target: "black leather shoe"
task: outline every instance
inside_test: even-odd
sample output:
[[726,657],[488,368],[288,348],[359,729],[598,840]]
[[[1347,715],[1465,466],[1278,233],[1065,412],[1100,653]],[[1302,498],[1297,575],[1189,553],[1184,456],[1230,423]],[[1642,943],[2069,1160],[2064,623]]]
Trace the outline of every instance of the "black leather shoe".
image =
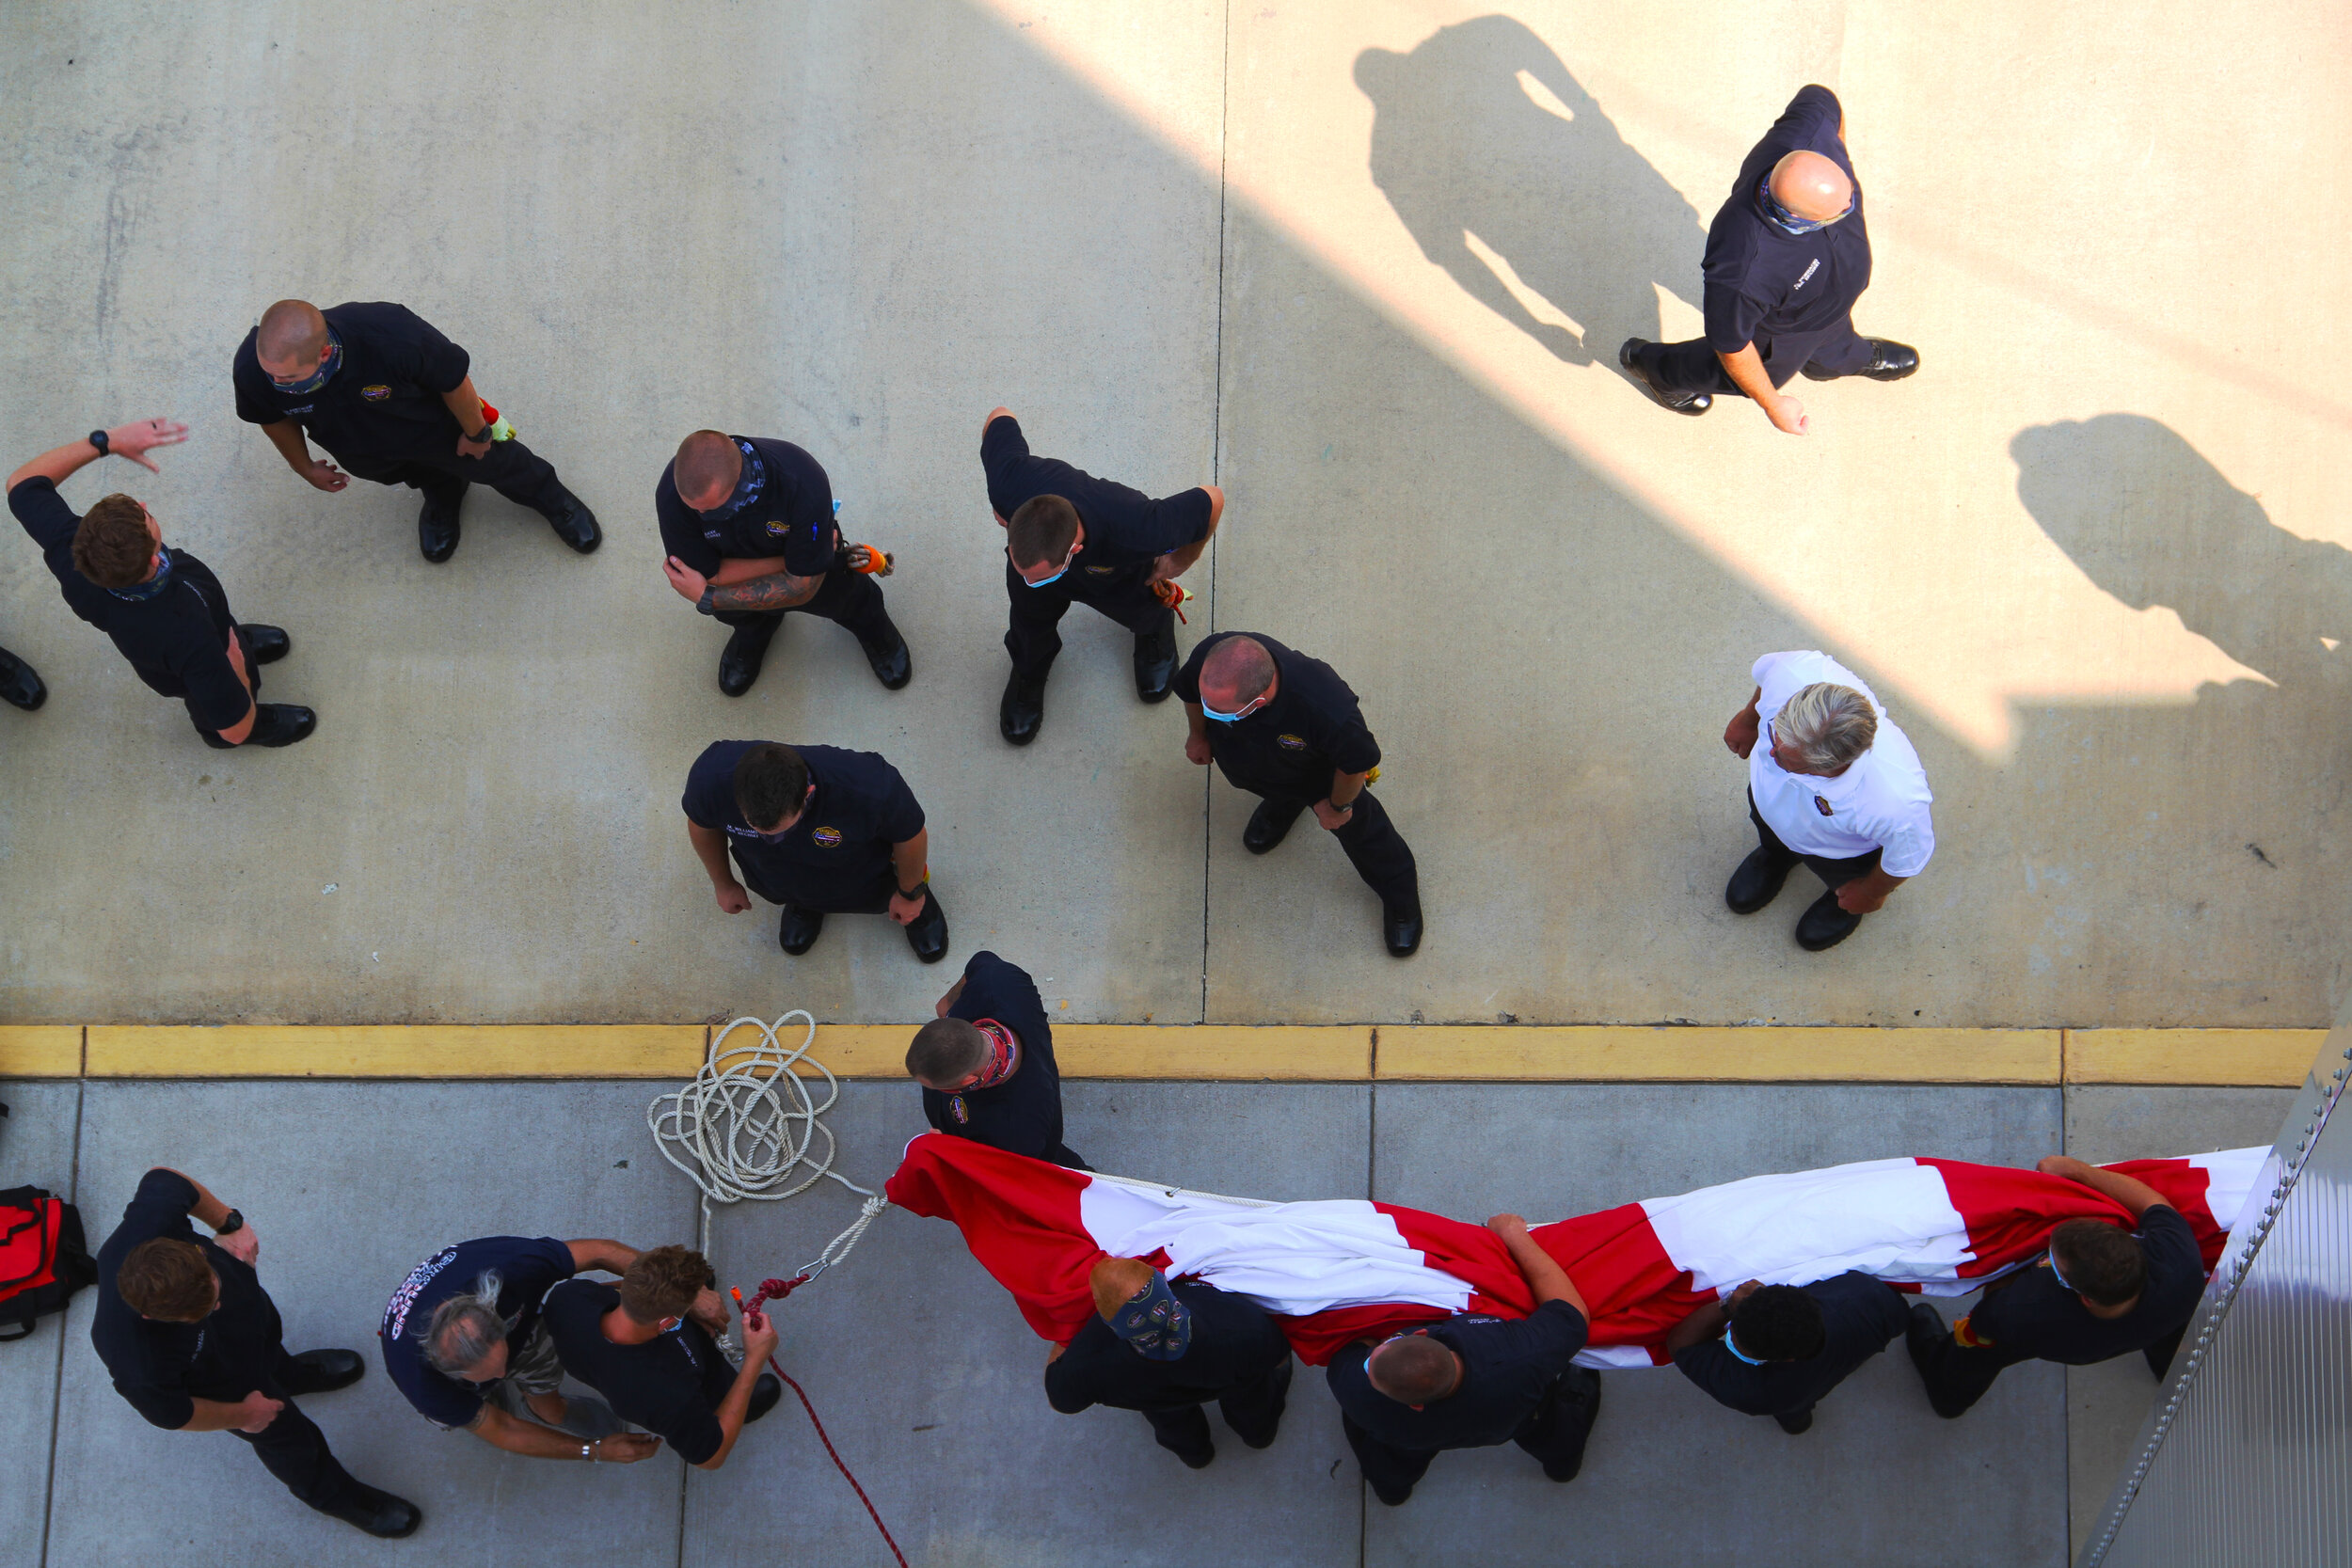
[[366,1371],[366,1361],[356,1353],[345,1349],[321,1349],[299,1354],[291,1357],[295,1372],[287,1382],[289,1392],[297,1397],[338,1390],[358,1382]]
[[1025,747],[1035,739],[1042,724],[1044,683],[1025,680],[1016,673],[1009,677],[1000,703],[1000,732],[1008,743]]
[[1133,658],[1135,680],[1139,698],[1148,705],[1164,701],[1169,693],[1172,676],[1177,666],[1177,649],[1173,627],[1169,626],[1150,634],[1136,637]]
[[1387,949],[1392,957],[1405,958],[1414,955],[1421,943],[1423,933],[1422,912],[1416,894],[1402,901],[1384,900],[1383,916],[1383,936]]
[[1377,1482],[1370,1482],[1371,1489],[1377,1499],[1387,1507],[1399,1507],[1410,1499],[1413,1488],[1409,1486],[1393,1489],[1386,1487]]
[[1214,1461],[1216,1452],[1213,1445],[1200,1450],[1177,1452],[1177,1456],[1189,1469],[1200,1470],[1208,1467]]
[[1968,1405],[1963,1404],[1956,1408],[1937,1396],[1931,1375],[1931,1358],[1938,1341],[1948,1338],[1949,1333],[1940,1314],[1932,1307],[1922,1302],[1915,1302],[1910,1306],[1906,1332],[1906,1350],[1913,1363],[1920,1374],[1931,1407],[1939,1417],[1953,1420],[1966,1413]]
[[1801,946],[1808,951],[1819,952],[1836,945],[1851,934],[1862,922],[1864,916],[1848,912],[1837,902],[1835,889],[1825,893],[1807,908],[1798,923],[1796,936]]
[[824,920],[823,912],[804,909],[787,904],[783,908],[779,927],[779,943],[785,953],[797,957],[806,953],[820,935]]
[[1744,915],[1756,912],[1769,905],[1781,892],[1789,872],[1798,862],[1776,856],[1760,845],[1743,860],[1727,883],[1724,895],[1727,906],[1736,913]]
[[0,700],[27,712],[39,709],[46,700],[48,689],[29,664],[4,650],[0,650]]
[[1244,847],[1253,854],[1264,855],[1281,843],[1298,817],[1306,809],[1304,803],[1278,801],[1262,798],[1246,827],[1243,838]]
[[767,1372],[760,1375],[756,1381],[748,1402],[744,1420],[747,1425],[759,1419],[771,1411],[780,1402],[783,1393],[783,1385],[774,1373]]
[[927,964],[940,961],[947,952],[949,937],[947,922],[935,892],[929,892],[923,911],[904,928],[908,942],[918,959]]
[[909,684],[912,673],[910,650],[902,636],[893,625],[888,642],[879,645],[860,642],[875,676],[886,689],[898,690]]
[[1634,358],[1637,350],[1650,345],[1647,341],[1630,337],[1621,346],[1619,356],[1621,368],[1660,405],[1671,411],[1689,416],[1704,415],[1711,406],[1711,394],[1706,392],[1660,388]]
[[1794,1414],[1776,1414],[1774,1419],[1784,1433],[1792,1436],[1801,1435],[1811,1430],[1814,1423],[1814,1411],[1809,1407],[1804,1411]]
[[295,744],[310,736],[316,728],[316,714],[311,708],[294,705],[270,703],[258,705],[254,725],[244,745],[280,748]]
[[[1849,373],[1881,381],[1894,381],[1903,379],[1915,372],[1920,362],[1916,349],[1887,340],[1866,339],[1874,350],[1872,360],[1860,370]],[[1801,372],[1808,380],[1826,381],[1844,378],[1817,372],[1809,365]]]
[[421,1521],[421,1512],[416,1505],[390,1494],[355,1481],[353,1494],[341,1504],[324,1511],[373,1536],[388,1539],[405,1538],[414,1532]]
[[420,547],[424,559],[433,563],[443,563],[453,556],[460,542],[460,509],[466,486],[462,485],[449,492],[426,492],[419,518]]
[[719,667],[719,683],[722,692],[731,697],[742,696],[758,677],[767,650],[782,623],[780,617],[737,627],[723,652]]
[[562,489],[562,501],[556,509],[543,513],[553,531],[571,549],[583,555],[595,552],[603,540],[601,531],[594,513],[567,489]]
[[291,638],[283,629],[273,626],[246,623],[242,626],[250,646],[250,656],[256,663],[270,664],[284,658],[291,650]]

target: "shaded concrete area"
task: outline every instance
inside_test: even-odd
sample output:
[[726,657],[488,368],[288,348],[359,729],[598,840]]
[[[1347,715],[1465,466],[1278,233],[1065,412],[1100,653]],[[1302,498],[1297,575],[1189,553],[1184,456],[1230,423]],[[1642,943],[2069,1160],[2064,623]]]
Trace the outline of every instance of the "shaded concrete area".
[[[1804,1438],[1718,1408],[1671,1370],[1612,1372],[1583,1477],[1557,1488],[1510,1448],[1444,1455],[1406,1508],[1391,1513],[1363,1496],[1321,1377],[1301,1368],[1280,1440],[1258,1453],[1224,1435],[1208,1471],[1185,1471],[1125,1412],[1055,1417],[1039,1386],[1044,1350],[946,1225],[886,1212],[843,1265],[782,1308],[783,1362],[805,1386],[834,1442],[915,1562],[1197,1562],[1210,1518],[1219,1560],[1246,1563],[1728,1561],[1803,1564],[2057,1562],[2103,1496],[2152,1386],[2136,1359],[2068,1377],[2044,1366],[2016,1369],[1963,1421],[1936,1421],[1899,1345],[1839,1387]],[[428,1517],[416,1543],[374,1544],[291,1502],[231,1438],[154,1432],[115,1396],[87,1344],[88,1300],[0,1359],[0,1417],[18,1452],[45,1453],[58,1405],[48,1486],[49,1551],[41,1557],[42,1486],[13,1487],[0,1521],[0,1563],[103,1564],[215,1555],[262,1541],[318,1563],[392,1562],[424,1551],[454,1564],[590,1554],[644,1563],[857,1563],[881,1555],[869,1523],[790,1398],[717,1474],[689,1473],[671,1456],[601,1472],[507,1456],[421,1422],[384,1380],[369,1341],[387,1293],[434,1247],[478,1233],[610,1235],[637,1245],[695,1237],[696,1200],[642,1130],[649,1085],[185,1084],[5,1085],[12,1166],[63,1188],[79,1159],[79,1199],[98,1242],[149,1164],[184,1168],[248,1213],[293,1342],[366,1349],[372,1372],[354,1389],[304,1402],[356,1475],[418,1499]],[[2188,1090],[1995,1089],[1829,1085],[1281,1085],[1091,1082],[1068,1090],[1069,1141],[1100,1168],[1260,1197],[1366,1196],[1477,1219],[1506,1207],[1539,1220],[1746,1175],[1910,1152],[2026,1164],[2066,1139],[2090,1159],[2265,1139],[2265,1097]],[[792,1273],[856,1215],[855,1196],[828,1183],[791,1201],[720,1210],[711,1252],[728,1283]],[[856,1083],[831,1117],[845,1176],[877,1187],[921,1120],[914,1096],[897,1085]]]
[[[1011,0],[889,0],[865,7],[589,6],[563,31],[488,8],[421,51],[402,9],[138,5],[11,18],[0,122],[13,136],[0,450],[12,463],[104,420],[169,411],[196,427],[157,478],[114,464],[68,487],[77,503],[124,485],[220,570],[241,612],[294,633],[269,693],[320,707],[321,735],[288,753],[211,753],[65,610],[24,544],[0,552],[0,638],[50,675],[50,707],[7,723],[0,832],[18,914],[0,951],[0,1011],[14,1019],[674,1020],[800,1004],[831,1020],[916,1018],[941,987],[880,918],[838,919],[805,960],[776,953],[772,911],[721,916],[683,841],[675,794],[704,743],[747,734],[881,750],[924,800],[958,957],[986,943],[1028,965],[1073,1019],[2310,1025],[2333,1016],[2341,960],[2313,939],[2352,913],[2330,816],[2351,761],[2339,721],[2344,407],[2275,369],[2287,341],[2325,362],[2344,328],[2305,307],[2337,290],[2352,183],[2302,154],[2344,128],[2338,19],[2245,6],[2080,37],[2020,66],[2010,8],[1927,24],[1899,8],[1764,5],[1718,24],[1631,18],[1587,4],[1028,9]],[[1161,493],[1215,476],[1233,500],[1186,632],[1259,626],[1343,671],[1390,753],[1380,790],[1421,859],[1431,935],[1409,964],[1378,951],[1375,906],[1311,824],[1263,863],[1235,846],[1247,803],[1182,763],[1180,717],[1134,703],[1122,634],[1073,614],[1038,745],[1014,753],[994,737],[1003,589],[975,451],[979,417],[999,401],[1021,411],[1039,448]],[[1740,151],[1805,79],[1844,96],[1879,254],[1862,325],[1920,343],[1929,368],[1902,387],[1807,387],[1816,434],[1792,442],[1731,403],[1695,422],[1659,414],[1614,370],[1619,338],[1694,332],[1701,234]],[[227,356],[258,309],[278,294],[406,300],[473,350],[478,382],[605,518],[608,545],[583,562],[494,495],[471,497],[465,546],[444,568],[417,558],[408,492],[310,492],[229,410]],[[1757,652],[1821,645],[1872,679],[1919,746],[1938,795],[1937,862],[1843,949],[1808,958],[1789,940],[1800,899],[1738,922],[1719,892],[1748,844],[1739,769],[1717,740]],[[706,423],[798,440],[830,467],[850,533],[900,552],[888,597],[914,647],[914,685],[885,695],[835,627],[791,624],[749,698],[712,690],[720,638],[660,582],[648,493],[678,435]],[[2198,246],[2214,146],[2242,149],[2230,205],[2273,215],[2265,246]],[[2258,103],[2183,73],[2220,48],[2266,84]],[[1955,215],[1988,157],[2000,211]],[[1953,115],[2011,131],[1998,149],[1948,134]],[[2113,55],[2093,83],[2060,63]]]

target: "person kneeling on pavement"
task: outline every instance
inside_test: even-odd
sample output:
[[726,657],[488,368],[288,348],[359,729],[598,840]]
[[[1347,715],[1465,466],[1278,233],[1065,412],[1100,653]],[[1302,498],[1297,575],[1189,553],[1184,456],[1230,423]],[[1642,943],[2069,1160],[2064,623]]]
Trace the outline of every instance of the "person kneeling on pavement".
[[1515,1322],[1479,1313],[1462,1313],[1375,1344],[1359,1339],[1335,1355],[1326,1370],[1329,1387],[1342,1411],[1343,1431],[1376,1497],[1391,1507],[1405,1503],[1438,1450],[1515,1443],[1542,1463],[1547,1478],[1564,1483],[1576,1478],[1600,1402],[1597,1373],[1572,1364],[1589,1337],[1588,1308],[1565,1269],[1534,1241],[1522,1217],[1504,1213],[1491,1218],[1487,1227],[1505,1243],[1537,1303],[1531,1316]]
[[660,1435],[689,1465],[713,1471],[724,1465],[744,1427],[765,1416],[781,1399],[782,1382],[764,1369],[779,1338],[766,1313],[747,1313],[740,1368],[731,1365],[713,1337],[726,1329],[725,1310],[713,1289],[715,1275],[702,1254],[674,1243],[639,1254],[628,1263],[617,1286],[572,1278],[551,1288],[541,1308],[564,1370],[605,1397],[619,1418]]
[[[495,1448],[528,1457],[628,1464],[648,1456],[660,1447],[659,1438],[623,1432],[610,1405],[589,1398],[565,1399],[560,1391],[564,1370],[540,1307],[548,1290],[587,1269],[622,1275],[640,1253],[614,1241],[499,1236],[467,1241],[443,1249],[413,1269],[389,1301],[378,1333],[388,1375],[418,1412],[442,1430],[467,1430]],[[723,1309],[713,1291],[694,1303],[699,1314],[723,1322]]]
[[[148,1170],[115,1232],[101,1248],[92,1341],[119,1393],[151,1424],[172,1432],[232,1432],[301,1502],[378,1537],[398,1538],[412,1534],[422,1517],[415,1504],[354,1480],[334,1457],[324,1433],[294,1402],[297,1396],[344,1389],[364,1376],[365,1360],[348,1349],[313,1350],[291,1356],[283,1348],[281,1317],[256,1273],[259,1241],[241,1214],[176,1169]],[[214,1229],[212,1238],[199,1238],[188,1224],[192,1216]]]
[[1216,1400],[1228,1427],[1250,1448],[1263,1449],[1274,1442],[1293,1375],[1292,1347],[1270,1316],[1249,1300],[1192,1278],[1172,1283],[1152,1265],[1138,1259],[1104,1257],[1094,1263],[1089,1281],[1098,1313],[1068,1342],[1050,1351],[1044,1380],[1049,1402],[1059,1414],[1076,1415],[1096,1404],[1138,1411],[1149,1420],[1157,1442],[1195,1470],[1213,1462],[1216,1450],[1202,1404]]

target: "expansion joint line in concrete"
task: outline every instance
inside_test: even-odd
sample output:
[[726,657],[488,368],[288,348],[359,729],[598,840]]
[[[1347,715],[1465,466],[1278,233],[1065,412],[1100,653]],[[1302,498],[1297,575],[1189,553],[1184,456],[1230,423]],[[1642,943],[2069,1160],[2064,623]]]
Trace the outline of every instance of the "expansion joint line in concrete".
[[[1061,1023],[1054,1031],[1061,1075],[1070,1079],[1320,1083],[1873,1083],[2063,1086],[2091,1085],[2296,1086],[2326,1030],[1397,1024],[1253,1025]],[[0,1025],[0,1080],[349,1079],[418,1080],[687,1080],[700,1071],[710,1036],[706,1024],[95,1025]],[[909,1023],[820,1023],[811,1055],[841,1078],[901,1081]]]

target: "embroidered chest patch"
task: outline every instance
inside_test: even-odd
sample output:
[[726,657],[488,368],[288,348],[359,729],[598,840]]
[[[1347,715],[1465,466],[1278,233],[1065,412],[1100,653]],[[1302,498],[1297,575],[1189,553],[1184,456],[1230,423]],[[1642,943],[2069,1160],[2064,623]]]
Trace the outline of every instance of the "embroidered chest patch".
[[1304,751],[1307,743],[1302,736],[1288,733],[1283,733],[1277,736],[1278,744],[1283,749],[1295,751]]
[[1817,794],[1812,799],[1819,813],[1825,817],[1834,816],[1834,808],[1826,799]]
[[373,402],[380,402],[388,399],[391,388],[386,384],[373,384],[362,387],[360,390],[363,399]]
[[820,848],[830,848],[837,847],[841,844],[843,836],[839,829],[829,826],[821,826],[812,831],[811,842]]
[[948,1105],[949,1114],[959,1125],[969,1124],[970,1117],[967,1105],[961,1094],[949,1097]]

